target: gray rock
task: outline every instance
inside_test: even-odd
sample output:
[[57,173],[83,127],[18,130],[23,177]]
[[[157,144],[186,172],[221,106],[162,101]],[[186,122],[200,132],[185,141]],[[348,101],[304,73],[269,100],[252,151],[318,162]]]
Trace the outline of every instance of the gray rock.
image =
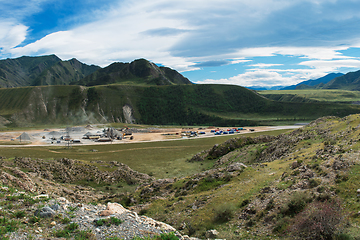
[[38,216],[42,218],[45,218],[54,216],[56,214],[54,210],[49,207],[44,207],[44,208],[36,210],[34,214],[36,216]]
[[248,167],[244,164],[239,162],[235,162],[237,163],[234,163],[228,166],[227,169],[228,172],[241,171],[245,168],[246,168]]
[[294,161],[291,165],[291,169],[295,169],[301,166],[301,165],[298,161]]
[[219,233],[217,230],[213,229],[214,230],[209,230],[205,233],[205,237],[208,238],[212,239],[216,238]]
[[49,207],[51,208],[51,209],[55,211],[58,211],[60,209],[60,205],[59,204],[55,204]]

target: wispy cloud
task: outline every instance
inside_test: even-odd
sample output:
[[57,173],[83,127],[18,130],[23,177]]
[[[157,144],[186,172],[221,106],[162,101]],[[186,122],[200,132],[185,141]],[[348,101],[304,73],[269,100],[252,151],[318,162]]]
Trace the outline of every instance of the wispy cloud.
[[284,64],[271,64],[260,63],[256,64],[253,64],[248,66],[263,68],[265,68],[277,66],[281,66]]

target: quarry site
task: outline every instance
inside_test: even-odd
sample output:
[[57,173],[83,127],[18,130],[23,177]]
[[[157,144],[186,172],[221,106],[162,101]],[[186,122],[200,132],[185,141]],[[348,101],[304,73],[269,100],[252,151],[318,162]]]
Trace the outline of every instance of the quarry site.
[[15,131],[0,131],[0,146],[5,146],[10,145],[14,146],[19,145],[23,146],[56,145],[60,146],[79,145],[114,144],[137,142],[164,141],[208,137],[215,137],[223,135],[231,134],[235,135],[254,132],[260,132],[281,129],[295,129],[301,127],[301,125],[279,126],[240,127],[225,127],[221,128],[213,127],[181,128],[158,128],[154,127],[150,128],[119,128],[105,127],[102,125],[89,125],[85,126],[81,126],[61,128],[37,130]]

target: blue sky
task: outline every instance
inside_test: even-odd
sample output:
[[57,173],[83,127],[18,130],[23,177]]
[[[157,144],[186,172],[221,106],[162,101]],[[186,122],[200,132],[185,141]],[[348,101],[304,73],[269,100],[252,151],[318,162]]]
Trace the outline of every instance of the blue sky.
[[178,71],[195,83],[210,83],[233,84],[244,86],[287,86],[306,80],[318,78],[332,72],[345,73],[360,70],[360,13],[360,1],[352,0],[200,0],[139,0],[135,1],[123,0],[80,0],[74,1],[56,0],[35,0],[19,1],[0,0],[0,59],[55,54],[63,60],[75,58],[87,64],[94,64],[104,67],[113,62],[129,62],[139,58],[144,58],[161,65],[170,67]]

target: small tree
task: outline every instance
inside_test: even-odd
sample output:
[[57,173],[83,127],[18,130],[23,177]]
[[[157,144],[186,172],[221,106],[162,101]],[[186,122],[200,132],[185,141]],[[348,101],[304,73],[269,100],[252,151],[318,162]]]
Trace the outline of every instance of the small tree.
[[301,239],[320,239],[329,240],[334,239],[335,234],[339,229],[340,224],[343,219],[342,209],[339,201],[327,201],[323,202],[314,202],[308,205],[305,210],[295,216],[293,224],[290,227],[290,232]]

